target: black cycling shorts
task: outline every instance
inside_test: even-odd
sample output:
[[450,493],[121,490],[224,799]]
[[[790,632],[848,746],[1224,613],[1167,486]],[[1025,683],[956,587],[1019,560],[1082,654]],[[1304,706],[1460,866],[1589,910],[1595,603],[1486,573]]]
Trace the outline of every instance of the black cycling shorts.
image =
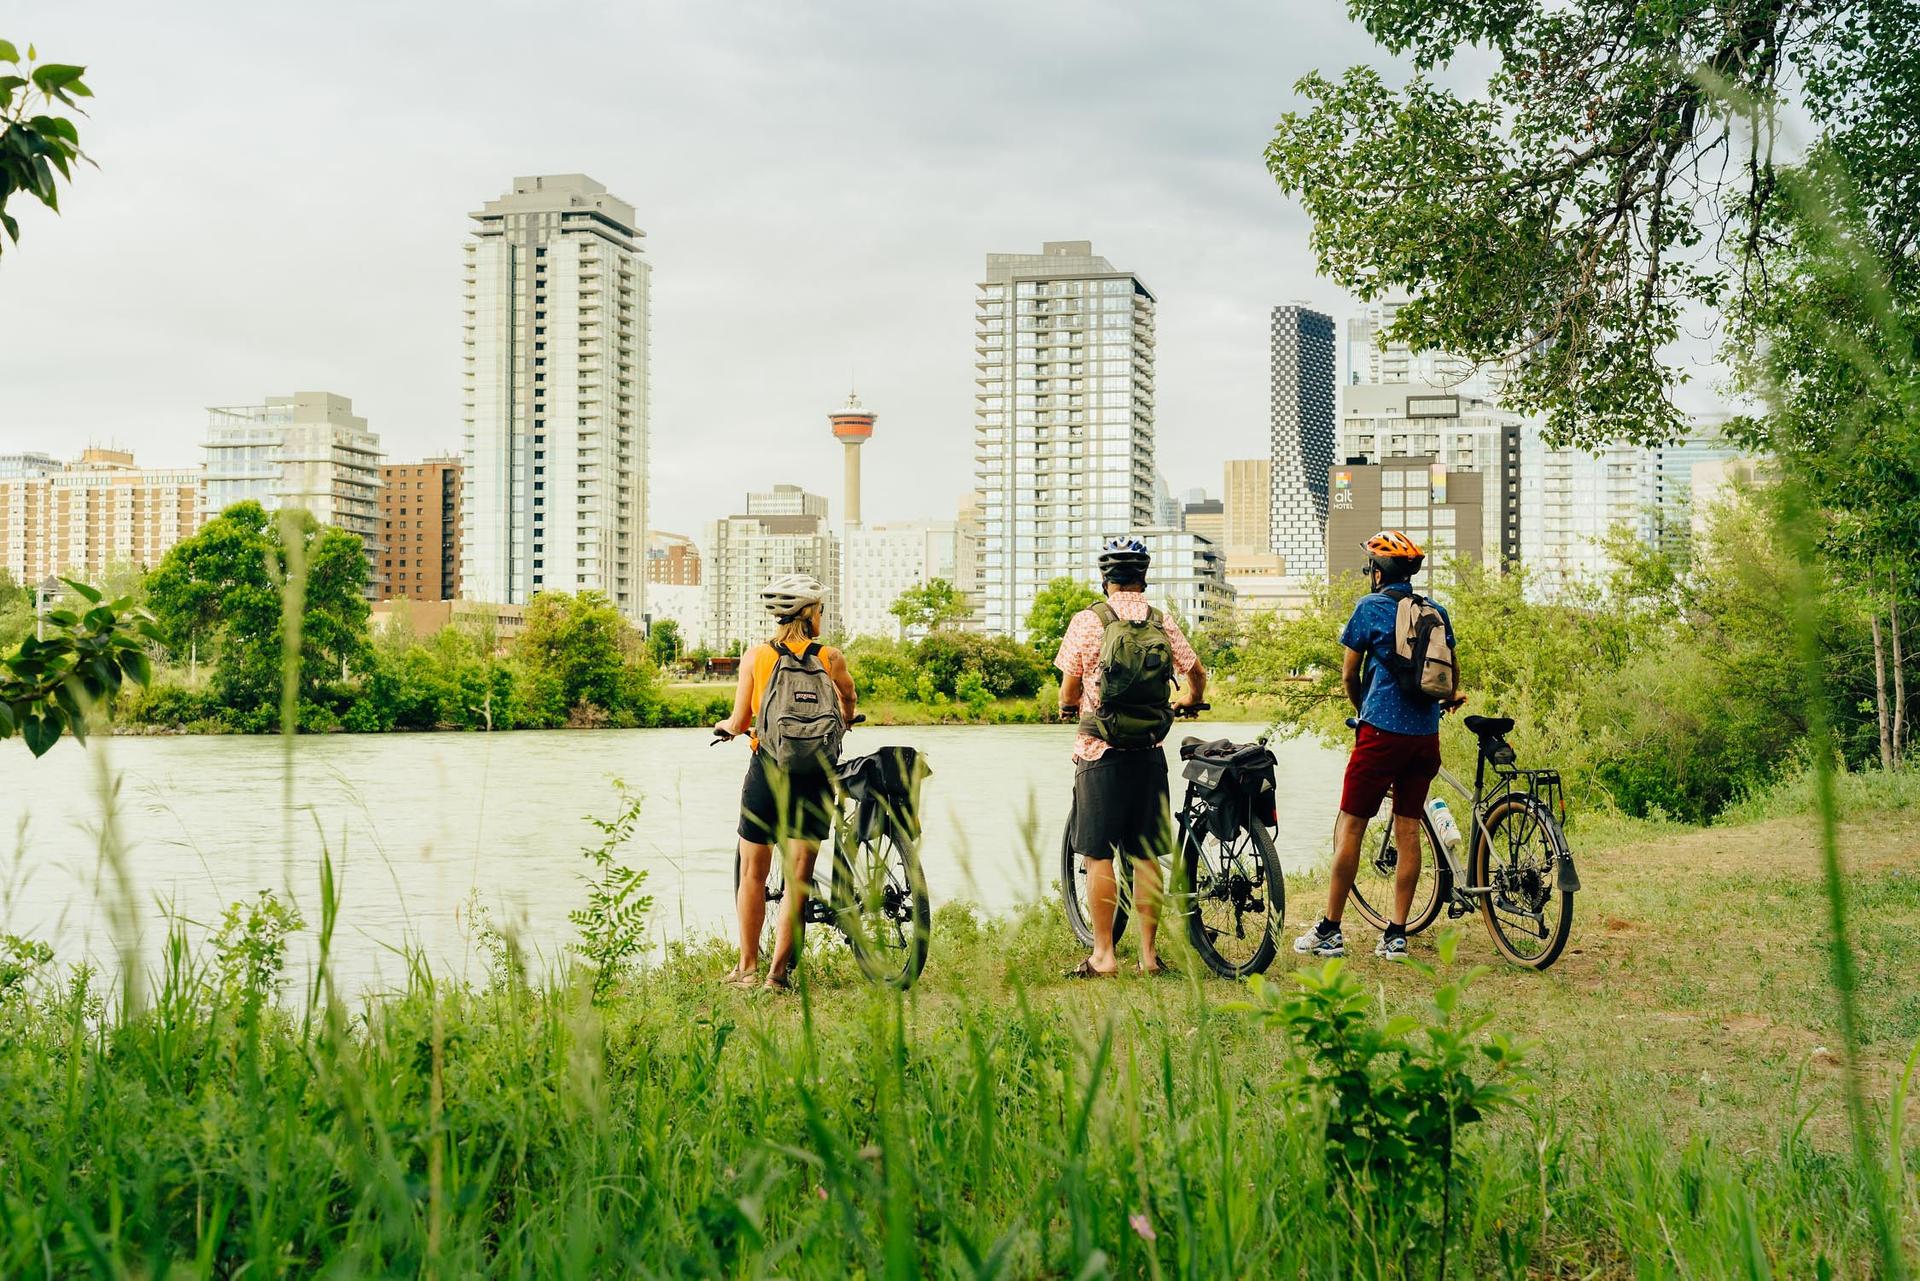
[[1074,851],[1089,859],[1112,859],[1116,852],[1133,859],[1157,858],[1172,848],[1167,761],[1160,747],[1129,750],[1110,748],[1096,760],[1076,762],[1072,843]]
[[832,783],[825,773],[785,777],[784,796],[779,796],[759,753],[753,752],[742,788],[738,833],[741,838],[755,844],[775,844],[776,831],[786,839],[801,839],[814,842],[823,841],[831,831]]

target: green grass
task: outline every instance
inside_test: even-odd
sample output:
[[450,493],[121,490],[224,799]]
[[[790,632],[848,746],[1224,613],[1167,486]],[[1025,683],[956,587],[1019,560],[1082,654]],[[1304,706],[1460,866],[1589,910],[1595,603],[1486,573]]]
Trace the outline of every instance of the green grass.
[[[1920,805],[1920,769],[1910,768],[1891,770],[1836,771],[1833,780],[1838,811],[1842,815],[1900,810]],[[1769,787],[1751,793],[1727,808],[1715,821],[1737,825],[1775,818],[1813,814],[1817,807],[1816,780],[1812,767],[1803,767],[1782,777]]]
[[[1244,1009],[1245,989],[1201,978],[1183,946],[1168,947],[1188,978],[1077,983],[1058,978],[1076,953],[1053,906],[990,922],[954,905],[936,915],[933,960],[922,985],[903,999],[865,986],[844,949],[816,929],[797,995],[738,993],[712,982],[729,961],[718,941],[671,950],[596,1008],[579,984],[458,986],[414,965],[404,990],[349,1010],[321,982],[258,1014],[215,956],[177,942],[137,1016],[119,1016],[85,985],[44,968],[0,997],[0,1276],[252,1276],[1437,1276],[1440,1207],[1357,1193],[1322,1149],[1323,1108],[1292,1085],[1290,1042]],[[1776,822],[1588,851],[1573,951],[1548,975],[1493,968],[1471,988],[1466,1011],[1530,1041],[1538,1088],[1525,1109],[1465,1128],[1452,1194],[1450,1276],[1867,1276],[1874,1249],[1828,1045],[1837,1047],[1817,921],[1822,892],[1807,825]],[[1879,1125],[1915,1032],[1920,923],[1915,821],[1895,814],[1847,836],[1862,858],[1851,898],[1862,944],[1861,1023],[1866,1071]],[[1353,966],[1386,1013],[1421,1013],[1435,981],[1358,959]],[[1920,1229],[1911,1141],[1894,1188],[1908,1251]],[[1293,879],[1290,919],[1306,918],[1319,887]],[[1462,962],[1491,958],[1484,935],[1468,920]]]

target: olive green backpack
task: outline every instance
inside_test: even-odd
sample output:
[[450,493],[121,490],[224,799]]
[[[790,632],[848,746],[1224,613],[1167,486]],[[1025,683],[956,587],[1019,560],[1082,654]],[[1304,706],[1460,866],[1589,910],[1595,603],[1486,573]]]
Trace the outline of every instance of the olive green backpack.
[[1100,675],[1098,708],[1082,713],[1080,729],[1118,749],[1154,748],[1163,740],[1173,721],[1170,699],[1175,673],[1172,649],[1159,611],[1150,607],[1146,619],[1137,623],[1119,617],[1107,602],[1100,602],[1093,610],[1104,628],[1098,665]]

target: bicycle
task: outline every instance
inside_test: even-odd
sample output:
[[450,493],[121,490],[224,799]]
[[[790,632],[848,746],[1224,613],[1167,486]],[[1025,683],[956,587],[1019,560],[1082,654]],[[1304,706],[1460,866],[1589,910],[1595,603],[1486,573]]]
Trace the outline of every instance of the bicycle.
[[[1179,750],[1187,786],[1179,813],[1177,830],[1181,880],[1174,902],[1196,953],[1212,972],[1229,980],[1265,971],[1275,957],[1284,919],[1285,885],[1269,829],[1277,824],[1273,757],[1264,734],[1253,745],[1186,737]],[[1086,859],[1072,849],[1073,820],[1070,814],[1061,852],[1063,901],[1070,927],[1082,946],[1093,946],[1093,935],[1086,880]],[[1125,886],[1116,905],[1113,933],[1116,942],[1124,935],[1132,863],[1122,859]],[[1190,718],[1209,707],[1203,703],[1181,713]]]
[[[1445,908],[1450,920],[1478,910],[1500,954],[1516,964],[1544,971],[1560,957],[1571,933],[1574,895],[1581,886],[1564,830],[1565,800],[1558,770],[1517,767],[1515,751],[1505,738],[1514,727],[1513,718],[1466,716],[1463,722],[1479,744],[1472,792],[1443,766],[1438,777],[1467,800],[1473,836],[1465,869],[1457,857],[1458,832],[1450,845],[1435,822],[1431,804],[1420,819],[1430,856],[1423,859],[1406,925],[1409,936],[1429,928]],[[1376,853],[1366,857],[1367,837],[1351,898],[1365,920],[1383,931],[1389,923],[1398,859],[1389,805],[1383,804],[1384,834]]]
[[[918,789],[931,771],[916,749],[897,745],[842,762],[833,770],[833,848],[824,876],[818,862],[796,931],[792,963],[797,968],[804,953],[805,928],[810,924],[830,925],[840,934],[868,979],[902,990],[911,987],[925,968],[930,943],[930,900],[919,856]],[[784,852],[777,850],[768,875],[765,951],[771,955],[778,910],[788,891]],[[737,898],[742,865],[735,845],[734,885]]]

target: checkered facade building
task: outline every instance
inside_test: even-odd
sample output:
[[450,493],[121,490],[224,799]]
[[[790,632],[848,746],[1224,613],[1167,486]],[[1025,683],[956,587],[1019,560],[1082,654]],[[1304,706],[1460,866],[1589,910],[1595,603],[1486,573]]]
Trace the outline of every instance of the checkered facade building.
[[1336,365],[1335,328],[1331,316],[1297,305],[1273,307],[1271,322],[1270,443],[1271,468],[1270,549],[1282,558],[1284,574],[1290,578],[1324,578],[1326,574],[1325,536],[1328,507],[1328,477],[1334,458],[1336,431]]

